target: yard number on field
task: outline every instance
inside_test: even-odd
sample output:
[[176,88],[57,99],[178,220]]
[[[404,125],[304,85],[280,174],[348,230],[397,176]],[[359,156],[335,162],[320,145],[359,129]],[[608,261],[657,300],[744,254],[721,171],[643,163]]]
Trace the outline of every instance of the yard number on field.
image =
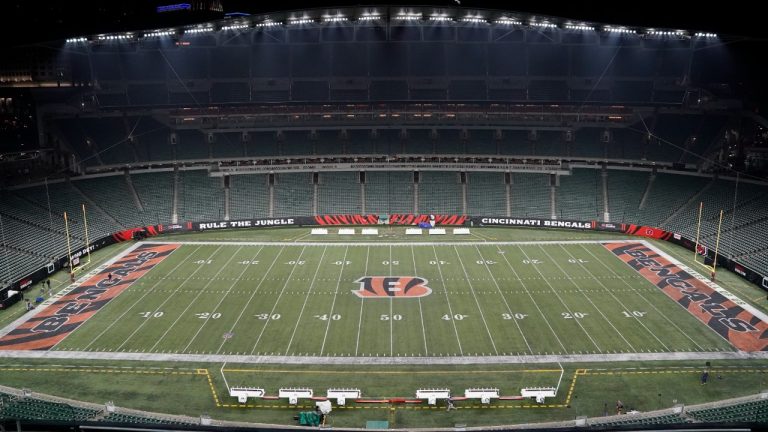
[[320,320],[324,321],[328,321],[329,319],[335,321],[337,321],[341,319],[341,315],[339,314],[334,314],[330,315],[328,314],[324,314],[322,315],[314,315],[314,317]]
[[637,317],[637,318],[644,317],[647,313],[648,312],[640,311],[622,311],[623,315],[628,318]]
[[159,311],[155,312],[143,312],[139,313],[139,315],[145,318],[159,318],[163,316],[165,312]]

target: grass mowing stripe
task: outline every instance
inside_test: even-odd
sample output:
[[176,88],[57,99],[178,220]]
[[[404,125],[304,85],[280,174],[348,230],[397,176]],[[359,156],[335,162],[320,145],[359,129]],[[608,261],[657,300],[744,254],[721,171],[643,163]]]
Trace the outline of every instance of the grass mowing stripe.
[[191,307],[195,304],[196,300],[200,297],[222,271],[227,268],[227,266],[242,249],[241,245],[219,269],[206,283],[202,289],[200,289],[192,300],[165,331],[160,337],[152,346],[149,351],[154,350],[157,346],[167,335],[171,330]]
[[[661,316],[668,323],[689,340],[700,350],[704,350],[702,346],[697,343],[688,333],[684,331],[664,313],[659,310],[656,305],[645,296],[640,293],[625,279],[621,278],[620,281],[633,291]],[[581,247],[598,262],[608,270],[613,276],[619,276],[618,273],[605,263],[606,262],[595,255],[587,248],[583,245]],[[617,264],[621,262],[616,259]]]
[[507,257],[506,253],[500,253],[504,251],[497,245],[497,250],[503,258],[507,265],[521,285],[528,296],[551,332],[563,350],[563,352],[568,353],[568,348],[567,350],[539,305],[525,283]]
[[292,333],[285,351],[285,355],[287,355],[293,342],[295,336],[299,326],[300,321],[311,293],[316,283],[319,271],[322,266],[322,262],[324,257],[327,250],[327,246],[325,246],[318,262],[318,265],[310,283],[309,289],[305,296],[299,315],[297,319]]
[[[182,351],[184,354],[198,336],[205,326],[211,319],[214,313],[216,313],[221,305],[232,290],[248,269],[248,265],[244,265],[243,269],[240,273],[231,284],[225,293],[220,299],[218,303],[214,307],[211,312],[203,321],[203,322],[199,328]],[[264,248],[264,246],[260,246],[256,254],[248,261],[252,261],[256,259]],[[242,247],[238,249],[238,251],[242,249]],[[233,257],[238,253],[236,252]]]
[[[152,286],[129,307],[126,309],[103,330],[85,346],[84,350],[88,350],[95,342],[116,324],[129,312],[137,305],[158,286],[163,282],[163,279],[158,279]],[[178,264],[171,269],[169,273],[172,273],[177,270],[180,266],[184,264],[184,259],[180,259]],[[199,250],[203,246],[198,246],[188,255],[191,255]],[[167,258],[170,258],[174,253],[180,249],[181,247],[172,251]],[[159,266],[155,266],[156,269]]]
[[303,246],[297,259],[295,260],[291,270],[282,288],[280,293],[273,306],[267,318],[266,322],[259,335],[250,353],[252,355],[261,340],[266,329],[272,320],[272,317],[275,311],[280,299],[284,293],[285,289],[288,284],[300,261],[303,254],[306,249],[306,246]]
[[458,347],[461,355],[463,355],[463,351],[457,327],[454,318],[453,320],[454,315],[452,307],[449,299],[444,277],[443,277],[441,265],[436,249],[434,245],[432,245],[432,248],[438,270],[439,275],[444,294],[446,299],[455,335],[457,339]]
[[[189,276],[188,278],[183,281],[178,286],[159,306],[154,309],[153,313],[159,312],[161,307],[167,303],[172,297],[174,293],[178,292],[188,281],[192,280],[191,278],[201,269],[203,268],[203,265],[199,265]],[[147,320],[142,321],[138,327],[127,337],[123,341],[114,351],[120,351],[124,347],[126,343],[131,340],[135,334],[149,322],[149,319],[145,319]],[[206,260],[211,260],[218,252],[223,246],[220,246],[214,250],[214,251]]]
[[[514,315],[510,306],[502,292],[498,282],[491,271],[489,267],[488,262],[483,256],[478,246],[476,244],[475,248],[482,261],[502,300],[504,304],[507,311],[509,312],[510,316]],[[533,351],[517,319],[513,318],[513,320],[530,353],[533,354]]]
[[[569,313],[573,316],[573,313],[554,288],[547,278],[545,278],[541,271],[540,271],[536,265],[533,265],[535,270],[544,281],[548,285],[550,289],[555,295],[566,310]],[[592,343],[598,350],[602,354],[603,350],[595,341],[592,337],[578,320],[575,320],[577,324],[583,332]],[[532,261],[528,255],[521,246],[518,245],[518,247],[529,262]]]
[[541,250],[562,273],[566,275],[566,279],[573,285],[601,316],[605,321],[620,337],[627,345],[631,350],[637,352],[637,350],[627,338],[616,327],[600,308],[593,301],[576,281],[572,277],[569,273],[564,270],[561,266],[546,250],[543,246],[538,246]]
[[499,353],[496,345],[487,323],[483,310],[479,302],[473,285],[464,265],[463,261],[460,256],[458,250],[455,245],[453,248],[460,265],[466,277],[469,288],[479,312],[480,312],[481,319],[491,342],[495,354],[498,355]]
[[[248,308],[253,299],[260,289],[260,288],[275,264],[282,255],[283,251],[285,250],[286,246],[282,246],[272,262],[260,279],[256,287],[251,294],[248,300],[242,309],[237,318],[231,327],[228,333],[232,333]],[[215,353],[220,353],[224,345],[229,339],[224,339]]]
[[[601,286],[602,286],[609,295],[626,311],[631,311],[631,308],[629,308],[601,281],[599,277],[590,271],[583,263],[576,259],[574,255],[562,245],[560,247],[584,270]],[[651,336],[659,342],[667,351],[671,351],[669,347],[656,335],[649,329],[641,319],[630,312],[631,317]]]
[[[333,314],[336,300],[341,282],[342,275],[345,268],[347,255],[348,254],[349,246],[346,246],[344,254],[341,264],[336,286],[329,314],[327,315],[332,316]],[[320,355],[323,355],[328,334],[329,329],[332,321],[333,320],[329,319],[326,328],[324,335],[323,340],[320,351]]]

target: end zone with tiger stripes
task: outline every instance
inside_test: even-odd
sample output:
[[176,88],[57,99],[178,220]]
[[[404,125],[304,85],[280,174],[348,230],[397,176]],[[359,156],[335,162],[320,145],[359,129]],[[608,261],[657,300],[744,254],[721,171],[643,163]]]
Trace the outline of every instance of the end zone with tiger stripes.
[[[48,350],[66,337],[113,299],[178,248],[178,244],[146,244],[138,247],[55,302],[16,328],[0,339],[0,350]],[[113,276],[111,280],[107,277],[111,272]]]

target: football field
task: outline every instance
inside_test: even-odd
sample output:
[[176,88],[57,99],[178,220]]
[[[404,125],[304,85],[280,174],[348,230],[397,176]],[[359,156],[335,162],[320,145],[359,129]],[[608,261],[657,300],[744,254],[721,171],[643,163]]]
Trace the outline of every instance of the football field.
[[598,241],[567,242],[301,243],[194,242],[146,243],[139,246],[146,248],[167,247],[164,257],[135,279],[118,281],[121,291],[50,348],[56,351],[76,351],[276,356],[385,357],[437,357],[606,354],[735,351],[729,343]]

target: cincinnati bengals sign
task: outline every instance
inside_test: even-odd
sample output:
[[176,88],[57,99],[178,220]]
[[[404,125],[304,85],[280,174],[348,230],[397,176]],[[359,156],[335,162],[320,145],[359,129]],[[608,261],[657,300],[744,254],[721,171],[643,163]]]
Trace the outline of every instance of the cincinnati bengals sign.
[[366,276],[354,281],[360,284],[359,289],[351,291],[360,298],[417,298],[427,296],[433,291],[426,285],[428,281],[424,278],[412,276]]

